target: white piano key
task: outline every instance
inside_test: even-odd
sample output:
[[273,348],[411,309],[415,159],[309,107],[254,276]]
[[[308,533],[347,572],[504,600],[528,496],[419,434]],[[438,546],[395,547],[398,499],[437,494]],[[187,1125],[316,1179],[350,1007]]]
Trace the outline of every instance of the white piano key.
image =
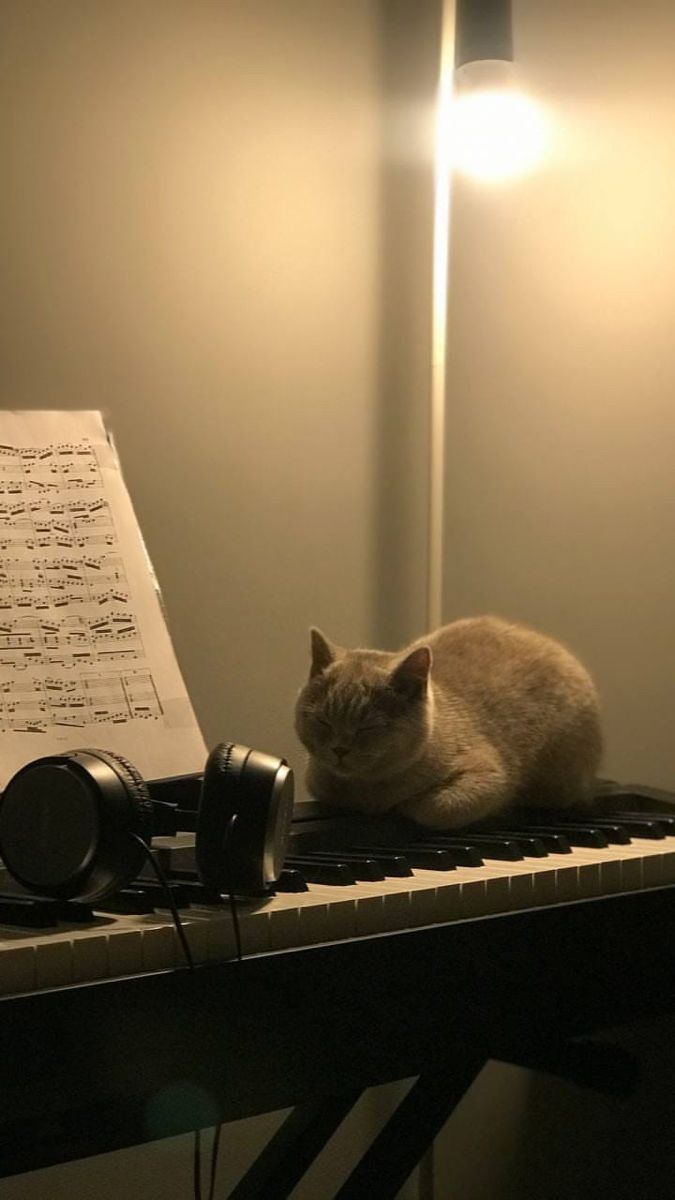
[[382,889],[385,896],[385,910],[383,916],[385,930],[397,928],[396,922],[399,918],[405,922],[404,928],[413,928],[435,923],[440,920],[439,911],[441,905],[438,894],[439,883],[449,878],[451,873],[428,872],[424,879],[415,873],[411,876],[387,878],[383,883],[375,882],[365,885],[373,889]]
[[408,878],[387,878],[382,881],[359,881],[354,887],[356,912],[355,916],[357,935],[388,932],[410,928],[411,922],[411,891]]
[[36,986],[36,955],[34,945],[23,940],[12,943],[3,944],[0,962],[0,994],[5,995],[34,991]]
[[176,966],[176,960],[173,925],[148,921],[141,918],[136,918],[142,937],[141,944],[143,971],[148,972],[167,969]]
[[71,934],[72,940],[72,966],[74,983],[91,981],[108,977],[108,934],[99,930],[93,931],[73,930]]
[[410,927],[426,926],[446,920],[451,921],[459,918],[459,891],[457,887],[454,893],[448,891],[441,904],[438,894],[438,880],[425,880],[414,878],[408,891],[410,907]]
[[280,950],[311,943],[303,940],[303,937],[311,937],[306,923],[304,929],[301,928],[301,906],[299,900],[302,894],[296,894],[292,897],[295,901],[294,905],[282,902],[288,899],[288,893],[273,897],[270,901],[270,909],[275,908],[268,915],[269,926],[268,937],[270,950]]
[[48,988],[65,987],[73,982],[73,970],[71,942],[67,935],[60,933],[55,936],[43,937],[36,943],[36,989]]
[[[180,915],[182,928],[190,951],[191,960],[194,965],[202,964],[208,961],[208,933],[206,923],[199,918],[198,914],[193,914],[192,910],[188,910]],[[171,917],[167,916],[167,920],[171,922],[170,926],[174,936],[174,953],[176,965],[187,966],[187,960],[184,949],[176,927]],[[218,919],[216,914],[214,919]]]
[[[325,895],[314,891],[313,887],[309,884],[309,891],[305,893],[288,893],[283,896],[288,902],[296,904],[298,938],[297,945],[312,945],[346,936],[340,924],[340,918],[333,920],[332,928],[329,923],[330,904]],[[291,934],[291,920],[286,914],[286,906],[278,904],[278,914],[273,915],[271,940],[277,948],[295,944],[286,940]],[[275,901],[282,900],[280,895]]]
[[228,902],[220,906],[191,906],[189,910],[191,920],[202,922],[205,929],[207,949],[207,961],[212,962],[219,962],[226,961],[236,958],[237,952],[233,920]]
[[269,938],[269,916],[267,910],[270,901],[252,902],[237,900],[237,911],[242,955],[251,955],[265,952],[270,949]]
[[[584,864],[596,864],[600,877],[597,885],[592,894],[599,895],[620,891],[628,891],[642,888],[644,875],[643,862],[645,850],[632,842],[628,845],[611,844],[605,848],[585,847],[577,848],[577,858]],[[651,851],[647,847],[647,855]]]
[[437,906],[436,921],[453,920],[486,915],[490,912],[501,911],[506,906],[509,890],[508,879],[488,866],[478,867],[459,867],[449,873],[435,872],[415,868],[415,877],[436,884],[436,894]]
[[[255,945],[264,946],[264,950],[278,950],[301,944],[299,940],[301,936],[300,921],[300,908],[297,902],[298,896],[281,893],[265,900],[254,909],[243,915],[250,921],[250,930],[254,936],[248,936],[248,930],[242,928],[242,951],[246,954],[260,952],[251,948]],[[240,926],[241,928],[241,902],[237,901]]]
[[383,884],[373,883],[372,888],[383,886],[383,932],[390,932],[399,929],[407,929],[411,927],[412,909],[410,889],[397,886],[398,882],[405,882],[404,880],[386,879]]
[[143,963],[142,934],[141,929],[124,928],[119,928],[108,933],[108,977],[124,976],[143,972]]
[[665,884],[675,882],[675,839],[670,838],[660,839],[652,839],[632,838],[630,846],[620,848],[630,852],[625,857],[635,856],[640,858],[642,866],[641,886],[646,887],[661,886]]
[[435,871],[414,868],[412,876],[388,878],[383,885],[378,882],[367,885],[374,889],[383,889],[385,896],[385,911],[384,918],[385,928],[396,927],[397,911],[401,913],[407,928],[412,928],[457,919],[460,911],[459,904],[460,890],[455,871]]
[[662,858],[661,867],[661,875],[660,884],[666,884],[675,883],[675,839],[669,838],[667,841]]
[[579,890],[579,898],[615,893],[624,890],[623,881],[622,858],[616,851],[627,847],[574,847],[575,857],[579,865],[580,883]]
[[[321,924],[321,941],[328,941],[346,939],[357,936],[356,911],[356,903],[359,885],[336,886],[313,884],[309,884],[309,892],[302,894],[306,897],[301,912],[301,919],[312,920],[312,910],[314,906],[310,897],[325,907],[325,924]],[[324,911],[320,907],[319,916],[324,920]]]

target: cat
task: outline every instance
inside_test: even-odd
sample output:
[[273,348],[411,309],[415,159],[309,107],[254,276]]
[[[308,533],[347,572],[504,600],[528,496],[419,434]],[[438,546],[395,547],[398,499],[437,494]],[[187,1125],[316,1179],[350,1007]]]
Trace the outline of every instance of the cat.
[[391,812],[438,830],[455,828],[493,815],[513,804],[565,807],[590,803],[602,749],[599,703],[594,683],[583,665],[562,644],[527,627],[490,616],[458,619],[395,653],[366,649],[345,649],[332,644],[316,627],[311,629],[311,673],[296,702],[295,729],[309,755],[305,781],[311,797],[375,815]]

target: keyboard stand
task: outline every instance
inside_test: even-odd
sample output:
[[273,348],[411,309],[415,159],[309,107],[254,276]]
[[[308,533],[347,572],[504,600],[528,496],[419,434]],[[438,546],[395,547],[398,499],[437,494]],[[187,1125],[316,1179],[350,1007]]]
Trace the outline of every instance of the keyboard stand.
[[264,1196],[266,1200],[284,1200],[299,1182],[360,1097],[361,1090],[308,1103],[294,1108],[276,1133],[229,1196],[228,1200],[258,1200]]
[[[0,1007],[0,1178],[278,1109],[294,1110],[232,1195],[237,1200],[263,1195],[268,1199],[286,1197],[365,1089],[396,1080],[420,1077],[338,1194],[340,1200],[369,1195],[392,1199],[488,1058],[544,1069],[607,1092],[626,1092],[635,1076],[632,1061],[604,1043],[583,1040],[607,1029],[674,1012],[675,964],[667,933],[675,921],[675,886],[256,956],[188,971],[172,970],[2,999]],[[183,1087],[191,1103],[161,1104]]]
[[421,1074],[342,1187],[336,1194],[336,1200],[360,1200],[363,1196],[376,1195],[384,1200],[394,1200],[463,1096],[482,1069],[485,1062],[483,1057],[468,1056],[464,1061]]
[[[487,1060],[486,1056],[471,1054],[420,1075],[338,1192],[334,1200],[360,1200],[367,1195],[377,1195],[378,1200],[394,1200],[413,1170],[417,1167],[461,1099],[478,1076]],[[348,1093],[295,1108],[232,1192],[228,1200],[286,1200],[362,1094]],[[586,1040],[516,1056],[509,1054],[511,1064],[549,1073],[605,1094],[623,1096],[633,1093],[638,1076],[636,1060],[619,1046]]]

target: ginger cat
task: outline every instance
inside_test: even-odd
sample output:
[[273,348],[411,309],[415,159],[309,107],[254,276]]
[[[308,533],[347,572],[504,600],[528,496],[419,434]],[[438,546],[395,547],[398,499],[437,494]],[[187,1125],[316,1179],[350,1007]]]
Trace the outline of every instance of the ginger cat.
[[396,653],[364,649],[347,650],[333,645],[318,629],[311,629],[311,673],[296,702],[295,729],[309,753],[306,781],[310,794],[324,802],[376,814],[392,812],[439,830],[461,826],[492,815],[515,803],[558,807],[583,805],[591,800],[602,748],[598,696],[588,672],[566,648],[551,638],[493,616],[456,620]]

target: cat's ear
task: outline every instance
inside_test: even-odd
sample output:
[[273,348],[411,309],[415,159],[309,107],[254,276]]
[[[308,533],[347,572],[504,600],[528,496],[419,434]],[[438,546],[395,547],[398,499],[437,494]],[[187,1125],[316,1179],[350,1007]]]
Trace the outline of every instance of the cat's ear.
[[423,694],[430,674],[432,658],[430,647],[423,645],[411,651],[401,663],[393,670],[391,678],[391,685],[398,692],[410,697],[417,697]]
[[310,679],[322,672],[337,659],[337,648],[332,645],[319,629],[312,627],[310,631],[311,639],[311,658]]

